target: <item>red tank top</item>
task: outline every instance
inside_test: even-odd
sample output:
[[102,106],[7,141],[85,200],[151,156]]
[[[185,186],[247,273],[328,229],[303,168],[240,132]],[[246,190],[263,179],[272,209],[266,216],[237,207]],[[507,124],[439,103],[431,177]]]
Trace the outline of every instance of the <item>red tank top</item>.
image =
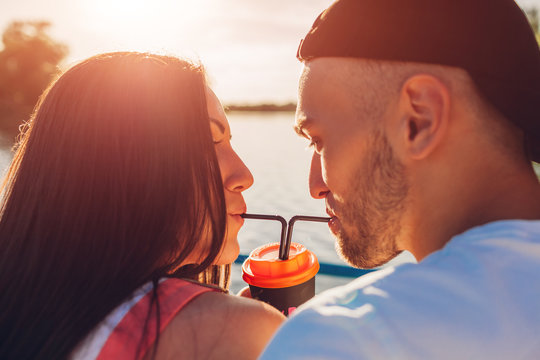
[[[71,359],[76,360],[86,359],[111,360],[134,360],[138,350],[140,356],[144,355],[156,339],[157,317],[153,306],[152,313],[148,320],[145,333],[143,334],[153,293],[153,284],[148,283],[135,292],[132,299],[122,304],[110,313],[72,354]],[[204,286],[181,279],[168,278],[161,280],[157,289],[160,315],[159,334],[163,331],[177,313],[193,299],[201,294],[212,291],[219,291],[219,289]]]

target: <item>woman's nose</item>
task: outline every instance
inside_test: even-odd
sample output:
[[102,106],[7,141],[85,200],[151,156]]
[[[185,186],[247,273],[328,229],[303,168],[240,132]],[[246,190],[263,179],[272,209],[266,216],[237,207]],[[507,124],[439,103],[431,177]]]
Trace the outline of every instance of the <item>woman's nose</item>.
[[223,174],[224,179],[223,179],[225,188],[230,191],[237,192],[241,192],[246,190],[252,186],[254,181],[252,173],[250,171],[233,149],[231,152],[230,166],[227,174]]

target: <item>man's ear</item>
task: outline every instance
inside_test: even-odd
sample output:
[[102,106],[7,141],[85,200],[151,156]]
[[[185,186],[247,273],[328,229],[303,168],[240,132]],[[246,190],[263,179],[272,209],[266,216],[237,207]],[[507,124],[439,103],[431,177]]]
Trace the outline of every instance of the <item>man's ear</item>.
[[444,137],[446,133],[450,116],[450,97],[448,87],[435,77],[430,75],[421,74],[410,77],[402,86],[399,105],[400,119],[399,129],[402,131],[401,135],[405,150],[409,157],[416,159],[421,159],[426,157],[434,150]]

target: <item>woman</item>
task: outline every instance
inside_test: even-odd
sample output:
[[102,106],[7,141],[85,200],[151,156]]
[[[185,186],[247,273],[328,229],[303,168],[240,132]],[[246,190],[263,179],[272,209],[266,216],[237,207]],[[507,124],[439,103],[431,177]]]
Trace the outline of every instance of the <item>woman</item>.
[[283,318],[275,309],[257,301],[228,295],[222,290],[180,279],[201,279],[227,287],[228,268],[239,252],[237,234],[244,221],[240,216],[246,209],[241,192],[252,185],[252,176],[230,145],[230,130],[221,104],[207,85],[202,67],[173,57],[136,53],[110,53],[93,57],[71,68],[52,84],[41,99],[23,135],[3,186],[0,225],[0,288],[2,292],[0,303],[0,359],[173,358],[255,358]]

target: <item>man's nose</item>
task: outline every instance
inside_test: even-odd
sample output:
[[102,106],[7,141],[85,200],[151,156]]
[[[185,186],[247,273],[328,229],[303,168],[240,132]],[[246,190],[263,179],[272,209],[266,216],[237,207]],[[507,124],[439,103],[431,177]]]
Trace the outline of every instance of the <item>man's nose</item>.
[[316,199],[320,199],[325,198],[329,190],[326,185],[324,181],[322,176],[321,165],[321,159],[320,155],[314,152],[311,163],[310,171],[309,176],[309,187],[311,196]]

